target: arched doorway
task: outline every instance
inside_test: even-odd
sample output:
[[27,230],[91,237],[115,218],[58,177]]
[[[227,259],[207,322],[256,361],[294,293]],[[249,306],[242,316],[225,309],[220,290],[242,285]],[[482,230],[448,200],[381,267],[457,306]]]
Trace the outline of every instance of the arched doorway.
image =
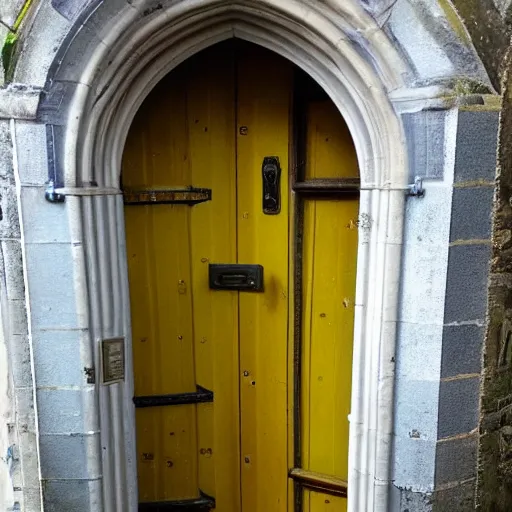
[[348,473],[348,446],[357,242],[359,180],[356,155],[350,134],[338,110],[318,85],[286,59],[258,46],[232,39],[202,51],[168,74],[145,100],[134,120],[125,146],[122,173],[124,195],[134,363],[139,501],[150,509],[173,510],[176,505],[194,510],[215,508],[223,512],[303,511],[345,510]]

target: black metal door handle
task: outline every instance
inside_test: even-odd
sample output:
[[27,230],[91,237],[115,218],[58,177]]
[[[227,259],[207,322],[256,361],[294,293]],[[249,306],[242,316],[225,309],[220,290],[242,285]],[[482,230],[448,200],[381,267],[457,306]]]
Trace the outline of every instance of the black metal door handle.
[[253,291],[263,291],[263,267],[259,265],[229,264],[209,264],[209,288],[217,290],[230,290]]
[[268,157],[268,156],[263,159],[262,169],[263,191],[263,213],[269,215],[274,215],[280,213],[280,185],[281,169],[278,157]]

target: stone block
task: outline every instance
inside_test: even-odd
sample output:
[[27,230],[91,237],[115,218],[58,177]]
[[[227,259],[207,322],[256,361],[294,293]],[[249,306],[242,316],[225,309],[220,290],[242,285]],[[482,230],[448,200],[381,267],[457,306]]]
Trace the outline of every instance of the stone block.
[[24,300],[8,300],[9,321],[10,335],[24,335],[28,334],[28,329],[26,308]]
[[56,56],[57,52],[69,31],[71,26],[71,22],[55,10],[49,1],[44,1],[38,7],[38,11],[31,28],[24,42],[24,48],[27,49],[17,64],[13,81],[16,82],[30,84],[34,86],[44,87],[49,69]]
[[90,467],[100,467],[95,461],[91,466],[91,462],[96,458],[101,457],[101,452],[99,434],[92,434],[90,435],[41,435],[39,441],[41,464],[41,475],[43,479],[86,479],[97,478],[101,476],[100,474],[91,474]]
[[63,480],[51,480],[43,481],[43,503],[45,512],[62,512],[67,511],[86,512],[101,509],[92,509],[90,505],[90,482],[87,480],[72,480],[67,479]]
[[23,273],[23,267],[21,243],[19,240],[5,240],[1,242],[2,252],[4,258],[5,274],[7,297],[11,300],[25,300],[25,289]]
[[67,50],[63,62],[55,72],[54,79],[60,82],[71,82],[90,83],[90,80],[82,76],[85,70],[84,63],[91,60],[92,55],[102,47],[106,51],[105,45],[102,41],[96,34],[93,28],[83,24],[74,36],[72,43]]
[[476,476],[477,466],[477,436],[472,436],[460,439],[454,439],[438,442],[436,454],[436,470],[435,479],[436,487],[453,482],[457,482],[467,480]]
[[33,389],[31,388],[23,388],[19,389],[16,389],[15,397],[17,420],[19,430],[22,432],[28,431],[33,432],[35,431],[35,413]]
[[0,88],[0,118],[5,119],[19,119],[34,120],[36,116],[41,91],[41,87],[35,87],[18,83],[12,83]]
[[409,179],[412,184],[414,177],[419,176],[423,178],[442,179],[444,168],[444,147],[445,129],[446,111],[422,111],[414,113],[408,113],[402,115],[407,142],[410,174]]
[[4,180],[13,180],[14,176],[13,165],[13,152],[9,121],[5,120],[0,120],[0,177]]
[[471,480],[467,482],[459,483],[454,486],[449,488],[437,491],[434,496],[433,512],[473,512],[476,510],[475,501],[475,496],[476,480]]
[[[428,183],[428,191],[420,201],[414,198],[408,199],[405,204],[406,211],[405,218],[404,243],[407,245],[417,245],[423,248],[430,246],[435,246],[436,250],[441,246],[445,247],[449,238],[450,226],[450,207],[452,196],[452,187],[442,182],[432,181]],[[443,257],[447,258],[446,253]]]
[[496,171],[499,112],[477,111],[459,111],[455,161],[455,182],[482,181],[491,182],[495,180]]
[[37,395],[39,430],[41,434],[59,434],[84,433],[84,423],[83,390],[55,389],[37,389]]
[[441,375],[442,378],[463,374],[479,373],[481,370],[481,360],[484,337],[484,331],[483,327],[475,325],[457,325],[455,326],[445,326],[443,332]]
[[441,381],[439,392],[439,400],[438,435],[439,439],[450,437],[470,432],[478,426],[479,397],[480,381],[480,377],[472,377],[446,381]]
[[410,439],[415,441],[420,440],[434,442],[437,440],[437,414],[435,414],[439,398],[439,382],[433,380],[427,381],[405,380],[400,373],[396,385],[396,393],[398,400],[395,406],[395,433],[398,439]]
[[86,378],[83,367],[81,355],[82,347],[87,341],[88,333],[80,330],[74,330],[68,331],[64,330],[46,331],[33,331],[34,363],[37,387],[57,387],[82,386],[86,384]]
[[46,146],[47,146],[45,125],[23,121],[16,121],[15,128],[16,135],[17,155],[18,170],[21,184],[24,185],[43,186],[48,180],[48,163]]
[[399,306],[399,320],[404,322],[433,325],[442,325],[445,297],[445,278],[447,270],[447,247],[438,245],[412,245],[407,245],[402,263],[402,287]]
[[26,485],[23,490],[23,506],[22,510],[25,512],[41,512],[41,491],[39,487],[35,487],[28,488]]
[[74,20],[80,12],[82,10],[87,7],[87,4],[92,3],[91,0],[51,0],[51,4],[56,11],[69,20]]
[[26,251],[28,280],[30,284],[32,330],[50,329],[59,328],[59,329],[80,328],[81,318],[77,312],[73,254],[73,248],[71,244],[27,244]]
[[28,487],[35,487],[39,485],[39,469],[38,446],[37,435],[35,432],[25,431],[20,430],[18,434],[18,439],[20,452],[20,456],[22,463],[24,484]]
[[69,217],[69,214],[77,216],[78,214],[76,207],[77,203],[77,199],[72,197],[70,202],[66,199],[66,203],[50,203],[45,198],[45,187],[21,187],[21,199],[23,218],[23,227],[25,240],[27,244],[40,243],[60,243],[71,242],[70,225],[72,221]]
[[19,216],[16,189],[13,181],[9,184],[0,184],[0,239],[20,239],[20,231]]
[[11,368],[13,383],[16,388],[28,388],[32,386],[32,379],[31,358],[29,342],[27,335],[11,335],[9,346]]
[[421,488],[426,490],[433,491],[434,487],[434,473],[436,446],[436,441],[429,441],[407,437],[395,439],[394,458],[394,484],[400,488]]
[[487,282],[491,250],[490,245],[483,244],[451,246],[449,250],[448,271],[446,285],[446,295],[444,319],[446,324],[475,320],[484,320],[487,306]]
[[400,512],[432,512],[432,493],[427,493],[415,492],[411,490],[405,489],[401,490],[400,509],[399,507]]
[[493,186],[482,187],[454,188],[453,192],[451,230],[450,235],[450,241],[480,239],[490,239],[491,235],[492,215],[494,188]]
[[440,325],[417,324],[401,322],[398,325],[398,337],[396,361],[397,365],[397,373],[400,379],[406,381],[438,381],[439,377],[439,363],[441,356],[441,343],[443,327]]

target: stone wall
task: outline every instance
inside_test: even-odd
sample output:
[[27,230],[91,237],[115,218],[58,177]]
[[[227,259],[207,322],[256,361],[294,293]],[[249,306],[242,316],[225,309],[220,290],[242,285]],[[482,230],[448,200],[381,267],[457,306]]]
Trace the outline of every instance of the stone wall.
[[511,53],[506,60],[508,69],[503,84],[503,100],[499,135],[498,166],[492,239],[492,252],[488,296],[488,322],[485,338],[485,349],[483,361],[484,371],[483,375],[479,433],[480,439],[478,482],[478,504],[481,511],[507,512],[512,510],[512,201],[512,88]]

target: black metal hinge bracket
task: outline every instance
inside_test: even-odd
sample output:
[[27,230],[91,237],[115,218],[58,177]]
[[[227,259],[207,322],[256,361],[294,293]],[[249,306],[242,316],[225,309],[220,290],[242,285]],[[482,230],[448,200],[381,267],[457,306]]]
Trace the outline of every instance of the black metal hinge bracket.
[[408,186],[407,191],[407,195],[413,197],[424,197],[425,193],[425,191],[423,187],[423,179],[420,177],[416,177],[414,183]]
[[191,404],[213,402],[214,393],[211,391],[198,385],[196,392],[190,392],[161,395],[139,396],[132,397],[136,408],[157,407],[163,406],[186,405]]

